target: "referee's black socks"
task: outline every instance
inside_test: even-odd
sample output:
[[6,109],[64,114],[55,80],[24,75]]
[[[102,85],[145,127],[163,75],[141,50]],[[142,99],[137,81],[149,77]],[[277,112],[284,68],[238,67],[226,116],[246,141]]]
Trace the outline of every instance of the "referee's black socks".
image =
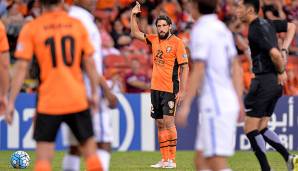
[[282,144],[278,136],[275,132],[270,130],[271,129],[265,128],[259,132],[263,135],[265,141],[269,144],[277,151],[281,154],[286,162],[287,162],[290,154],[289,153],[287,150]]
[[259,132],[258,130],[254,130],[246,134],[250,142],[252,148],[259,162],[262,169],[262,171],[270,171],[270,167],[267,159],[265,153],[266,149],[265,146],[265,142],[263,137]]

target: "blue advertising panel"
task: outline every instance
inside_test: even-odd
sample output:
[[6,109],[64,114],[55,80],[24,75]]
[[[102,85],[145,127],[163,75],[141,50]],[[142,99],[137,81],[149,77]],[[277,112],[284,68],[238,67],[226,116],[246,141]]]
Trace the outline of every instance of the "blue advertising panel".
[[[135,150],[151,151],[159,149],[154,120],[150,116],[151,104],[150,102],[150,94],[143,93],[145,94],[118,94],[118,107],[110,112],[112,120],[114,139],[113,144],[113,148],[120,151]],[[36,94],[20,94],[17,99],[15,107],[16,107],[13,124],[9,126],[4,122],[3,115],[0,119],[0,150],[25,150],[34,149],[36,144],[32,137],[33,130],[32,123],[35,112]],[[298,118],[296,114],[298,112],[295,107],[295,103],[298,103],[298,97],[282,97],[278,103],[274,114],[270,123],[270,129],[272,129],[278,133],[282,141],[289,150],[298,150]],[[193,150],[196,137],[196,133],[198,120],[198,111],[197,102],[192,103],[192,109],[189,117],[188,124],[185,128],[178,128],[178,142],[177,146],[178,150]],[[243,133],[243,123],[240,123],[237,128],[236,145],[236,150],[249,150],[250,146],[248,141]],[[59,131],[56,142],[56,150],[63,150],[67,145],[64,140],[66,138],[63,131]]]

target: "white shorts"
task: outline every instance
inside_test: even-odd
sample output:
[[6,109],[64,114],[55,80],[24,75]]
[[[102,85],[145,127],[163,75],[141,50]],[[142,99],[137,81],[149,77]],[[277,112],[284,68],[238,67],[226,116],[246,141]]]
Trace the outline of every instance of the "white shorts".
[[[101,143],[112,143],[113,139],[113,132],[111,115],[111,109],[110,109],[105,106],[106,107],[102,107],[102,111],[101,112],[92,114],[92,119],[93,125],[94,135],[96,142]],[[63,137],[65,145],[78,145],[78,142],[73,134],[69,128],[65,125],[62,127],[63,135],[64,133]]]
[[216,113],[211,111],[205,112],[201,111],[199,117],[198,129],[197,133],[196,144],[195,150],[202,151],[205,157],[222,156],[232,156],[234,153],[235,144],[236,136],[236,130],[238,114],[238,110],[231,110],[231,112],[222,112],[217,115],[211,113]]

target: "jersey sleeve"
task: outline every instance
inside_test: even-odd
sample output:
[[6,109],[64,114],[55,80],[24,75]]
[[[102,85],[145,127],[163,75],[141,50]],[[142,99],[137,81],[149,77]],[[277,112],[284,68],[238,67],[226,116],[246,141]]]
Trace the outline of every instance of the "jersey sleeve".
[[0,52],[4,52],[9,50],[9,46],[7,37],[5,28],[3,24],[1,22],[0,25]]
[[190,46],[191,56],[194,61],[198,60],[205,61],[207,58],[209,51],[209,41],[207,36],[197,29],[194,29],[191,34],[191,39]]
[[262,27],[256,27],[258,28],[253,30],[255,31],[253,31],[251,36],[249,37],[254,40],[253,42],[257,44],[260,48],[260,49],[264,50],[268,52],[273,48],[275,47],[275,45],[273,41],[271,41],[272,39],[270,38],[272,35]]
[[177,60],[179,65],[182,64],[188,63],[188,57],[184,43],[183,44],[182,40],[179,40],[177,46],[177,50],[176,54]]
[[29,23],[22,28],[22,29],[19,35],[19,37],[17,43],[16,50],[14,56],[19,59],[31,60],[33,56],[34,45],[33,38],[33,33],[32,28],[34,28],[34,26]]
[[270,21],[272,25],[275,29],[277,33],[283,32],[287,32],[287,28],[289,26],[287,26],[288,24],[286,20],[272,20]]
[[157,36],[156,34],[145,34],[145,40],[147,44],[151,45],[153,40],[158,37]]
[[82,41],[83,43],[84,41],[83,46],[83,51],[86,57],[91,57],[94,52],[94,48],[89,37],[89,35],[86,29],[83,25],[81,25]]

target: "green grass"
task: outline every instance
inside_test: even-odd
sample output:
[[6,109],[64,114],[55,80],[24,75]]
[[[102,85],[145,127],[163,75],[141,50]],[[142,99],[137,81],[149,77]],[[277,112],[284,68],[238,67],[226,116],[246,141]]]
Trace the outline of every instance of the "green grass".
[[[135,151],[131,152],[113,152],[112,157],[110,171],[140,171],[155,170],[153,171],[166,170],[164,169],[151,169],[147,166],[156,162],[161,158],[158,152],[138,152]],[[260,170],[256,159],[252,152],[237,152],[229,161],[231,168],[235,171],[258,171]],[[194,152],[188,151],[179,151],[177,154],[177,170],[182,171],[189,171],[194,170],[193,161]],[[268,152],[267,155],[269,160],[272,167],[275,171],[285,171],[286,169],[285,163],[279,154],[275,152]],[[12,151],[0,151],[0,171],[17,171],[11,168],[9,161]],[[63,156],[63,152],[57,152],[53,164],[53,171],[61,171],[61,163]],[[33,170],[32,165],[35,159],[34,151],[27,151],[31,157],[31,164],[29,168],[23,170]],[[82,164],[82,171],[84,166]]]

